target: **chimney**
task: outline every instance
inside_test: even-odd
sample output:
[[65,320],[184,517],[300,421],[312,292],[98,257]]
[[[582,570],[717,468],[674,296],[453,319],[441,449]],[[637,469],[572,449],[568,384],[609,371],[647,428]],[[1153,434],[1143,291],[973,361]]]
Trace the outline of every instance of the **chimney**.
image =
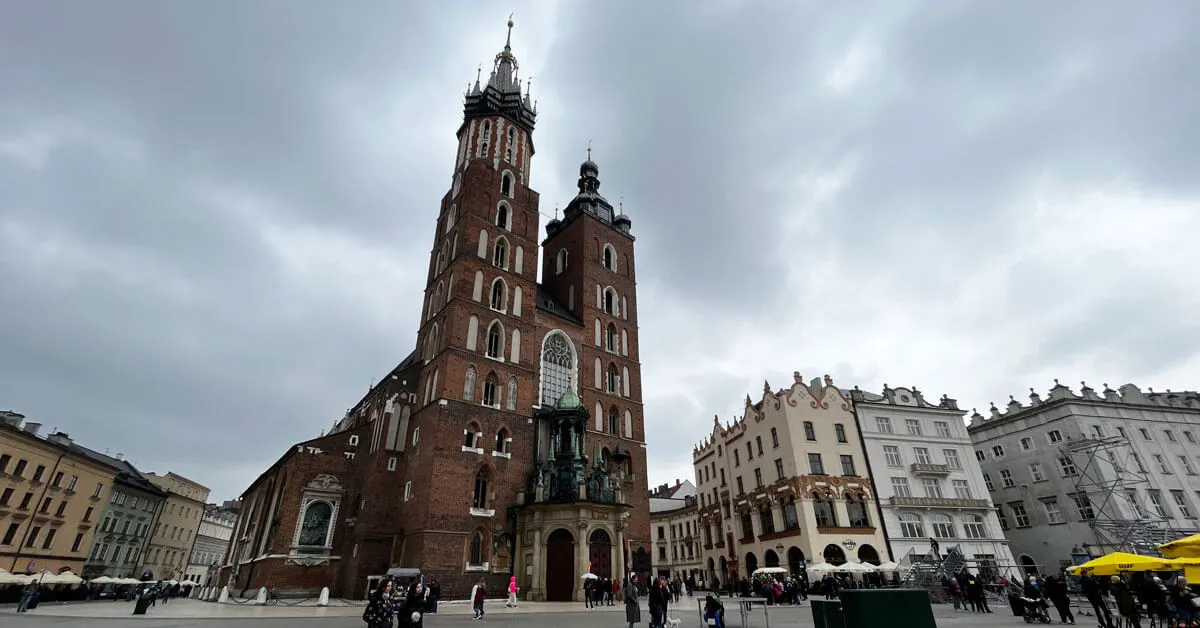
[[46,438],[49,441],[64,446],[69,446],[72,442],[68,434],[66,433],[56,431],[56,432]]
[[681,486],[681,481],[680,479],[676,479],[676,483],[675,486],[677,487]]
[[118,453],[116,454],[115,454],[114,458],[119,461],[123,461],[124,457],[123,453]]
[[39,423],[26,421],[24,427],[24,431],[28,433],[36,436],[43,424]]

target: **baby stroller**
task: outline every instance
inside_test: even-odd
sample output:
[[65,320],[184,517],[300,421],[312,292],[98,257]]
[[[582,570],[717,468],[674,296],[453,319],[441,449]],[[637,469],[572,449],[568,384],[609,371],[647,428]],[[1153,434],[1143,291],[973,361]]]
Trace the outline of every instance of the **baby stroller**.
[[1026,623],[1031,624],[1036,622],[1039,623],[1048,624],[1052,621],[1045,602],[1042,598],[1032,598],[1021,596],[1021,600],[1023,607],[1023,618]]

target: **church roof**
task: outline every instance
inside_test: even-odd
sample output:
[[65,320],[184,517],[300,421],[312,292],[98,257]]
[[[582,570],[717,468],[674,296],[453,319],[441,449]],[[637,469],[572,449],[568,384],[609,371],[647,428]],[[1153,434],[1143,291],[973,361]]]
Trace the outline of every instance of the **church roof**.
[[583,321],[576,316],[566,307],[556,301],[549,291],[545,286],[539,283],[537,285],[536,306],[541,310],[578,325],[583,325]]

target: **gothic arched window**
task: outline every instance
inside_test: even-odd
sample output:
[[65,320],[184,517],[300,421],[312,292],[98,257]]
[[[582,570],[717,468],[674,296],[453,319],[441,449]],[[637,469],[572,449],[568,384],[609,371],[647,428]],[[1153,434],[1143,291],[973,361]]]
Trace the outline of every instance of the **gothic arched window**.
[[503,428],[497,433],[494,451],[498,453],[507,453],[509,450],[509,444],[511,440],[507,429]]
[[618,407],[614,406],[609,410],[608,433],[615,436],[619,435],[620,430],[619,429],[620,415]]
[[329,502],[317,501],[309,504],[304,513],[298,540],[298,546],[317,547],[326,547],[332,520],[332,506]]
[[616,365],[612,363],[610,363],[607,369],[606,391],[610,393],[618,393],[620,390],[620,377]]
[[491,136],[491,121],[485,120],[482,125],[479,148],[479,157],[487,157],[489,153],[490,140]]
[[541,359],[542,378],[540,399],[542,405],[553,405],[566,391],[575,391],[575,355],[572,343],[568,337],[560,331],[554,331],[547,335],[544,342]]
[[490,306],[493,310],[504,311],[507,305],[507,286],[502,278],[496,278],[493,283],[490,298]]
[[606,349],[611,352],[616,353],[618,350],[618,336],[615,324],[609,323],[606,330]]
[[506,173],[502,175],[501,190],[502,195],[506,197],[512,197],[513,190],[512,177],[510,174]]
[[507,240],[502,237],[496,239],[492,263],[496,267],[506,269],[508,268],[508,262],[509,252]]
[[482,402],[484,406],[495,407],[499,405],[499,382],[494,374],[489,374],[485,379],[483,390],[483,397]]
[[512,163],[516,137],[515,128],[509,127],[507,134],[507,144],[505,156],[505,161],[508,163]]
[[518,389],[517,377],[513,376],[509,379],[507,391],[507,409],[514,412],[516,408]]
[[468,560],[469,564],[476,566],[482,565],[484,558],[484,540],[482,531],[475,531],[471,537],[469,548],[469,556]]
[[604,245],[602,261],[603,265],[606,269],[616,272],[616,263],[617,255],[614,247],[610,244]]
[[611,288],[606,288],[603,295],[603,309],[606,314],[614,316],[618,315],[617,295],[615,290]]
[[474,486],[472,507],[478,509],[487,509],[489,501],[488,496],[489,482],[485,471],[481,470],[476,476]]
[[494,321],[489,327],[487,336],[486,351],[486,355],[491,358],[502,359],[504,348],[504,331],[499,321]]
[[568,262],[568,252],[564,249],[560,249],[556,256],[556,274],[561,274],[567,268]]

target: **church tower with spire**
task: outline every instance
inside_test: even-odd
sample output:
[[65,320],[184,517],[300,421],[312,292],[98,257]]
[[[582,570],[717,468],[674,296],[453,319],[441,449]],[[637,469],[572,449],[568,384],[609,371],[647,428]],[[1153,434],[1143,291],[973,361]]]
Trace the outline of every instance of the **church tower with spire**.
[[526,600],[582,601],[582,572],[618,580],[628,571],[650,576],[650,527],[638,341],[634,246],[630,219],[600,194],[599,168],[589,156],[579,169],[578,192],[539,240],[539,194],[530,187],[536,110],[512,49],[512,19],[505,41],[486,76],[481,69],[466,91],[452,170],[437,215],[414,350],[325,435],[296,445],[247,490],[236,555],[260,568],[231,567],[222,577],[245,589],[268,585],[307,593],[326,585],[342,596],[360,595],[374,576],[417,568],[427,581],[438,580],[445,598],[461,599],[482,579],[492,592],[504,590],[515,575]]

